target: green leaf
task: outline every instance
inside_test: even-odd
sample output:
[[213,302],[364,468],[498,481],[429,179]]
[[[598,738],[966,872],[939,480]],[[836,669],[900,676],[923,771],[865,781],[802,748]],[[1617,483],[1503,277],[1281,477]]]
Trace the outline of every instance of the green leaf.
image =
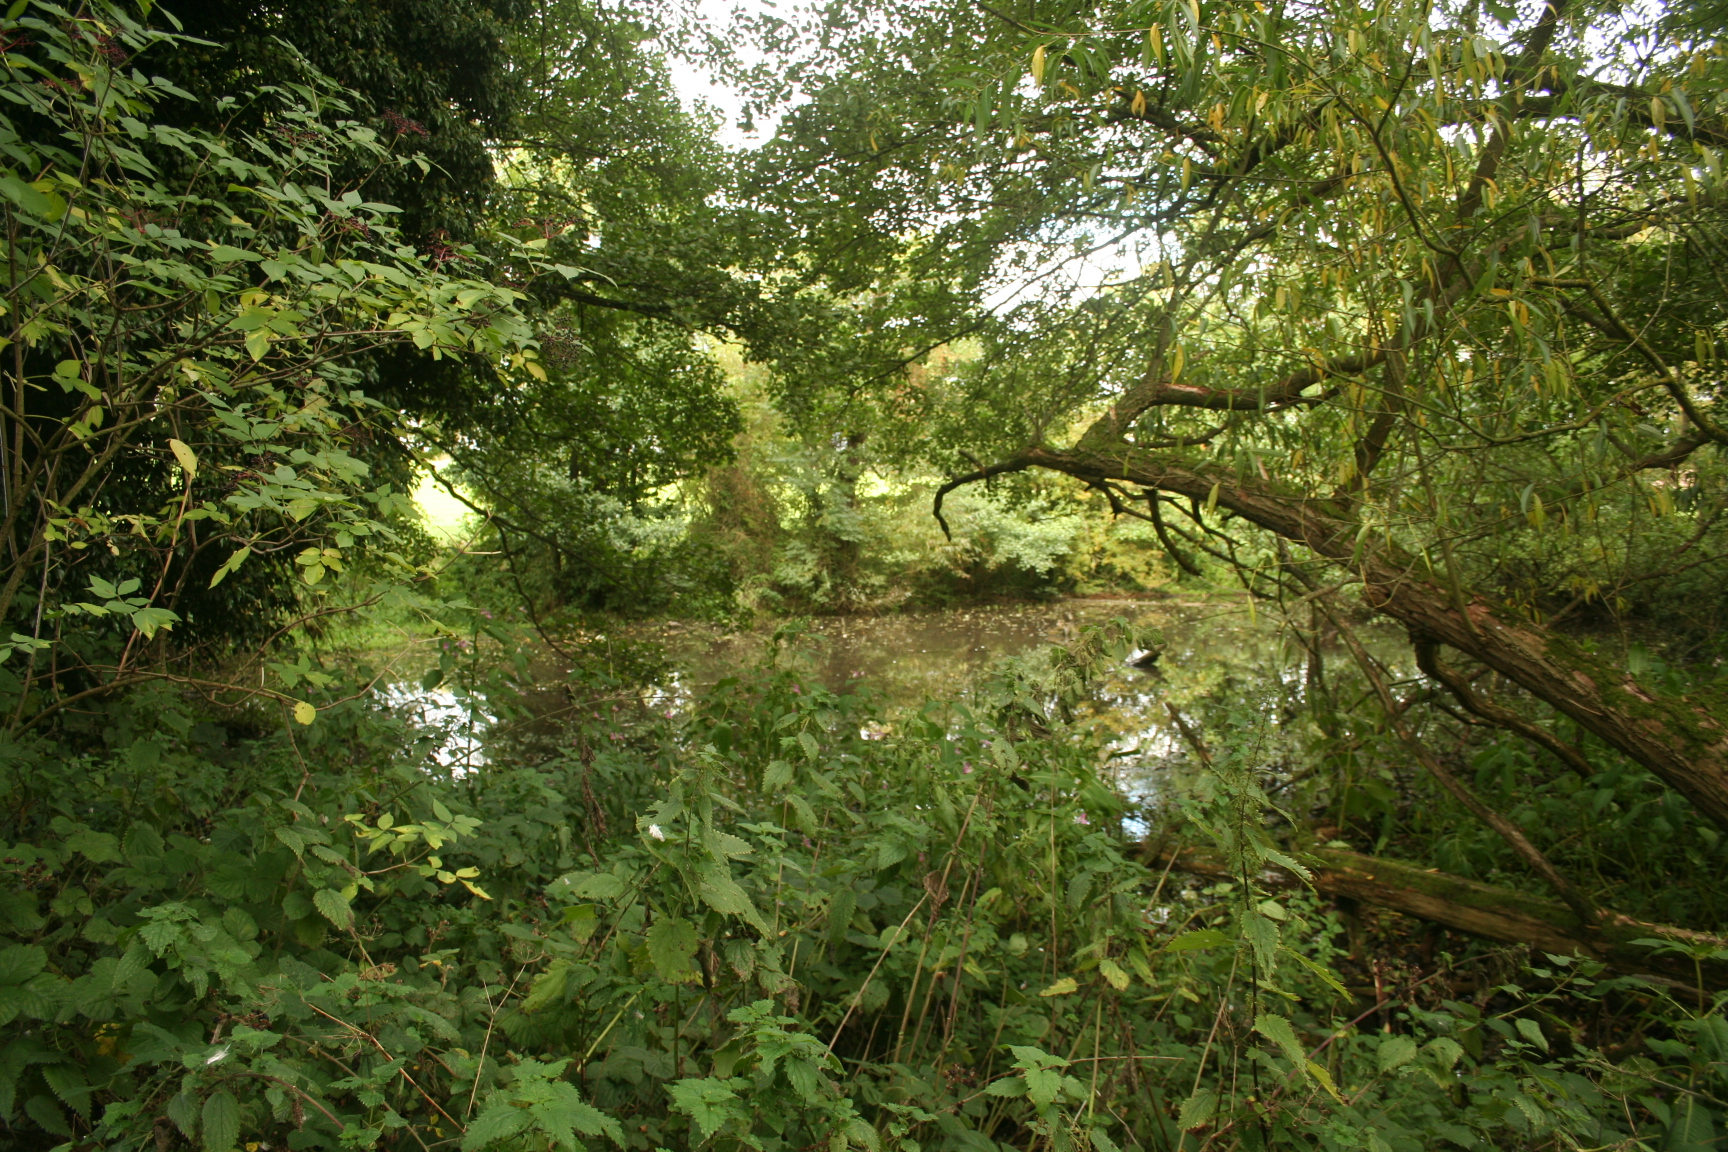
[[1515,1020],[1515,1026],[1520,1034],[1528,1041],[1545,1052],[1549,1052],[1549,1044],[1538,1023],[1530,1019],[1521,1017]]
[[261,254],[250,252],[246,250],[223,244],[216,244],[211,251],[211,256],[214,261],[221,263],[230,263],[240,261],[259,261],[265,258]]
[[168,1116],[188,1140],[193,1139],[197,1132],[199,1116],[196,1097],[185,1089],[169,1100],[166,1111]]
[[1038,993],[1040,997],[1053,997],[1071,994],[1079,989],[1077,981],[1071,977],[1062,977]]
[[15,986],[24,984],[44,970],[47,963],[47,951],[38,945],[13,945],[0,951],[0,986]]
[[1095,1152],[1121,1152],[1121,1150],[1102,1128],[1090,1128],[1086,1134]]
[[794,778],[793,768],[788,761],[778,760],[771,760],[764,772],[762,786],[764,791],[772,792],[777,791],[791,784]]
[[1436,1061],[1444,1071],[1451,1071],[1465,1051],[1458,1042],[1446,1037],[1439,1037],[1429,1042],[1425,1047],[1434,1057]]
[[1262,1013],[1255,1020],[1255,1030],[1275,1044],[1281,1052],[1295,1067],[1300,1074],[1306,1075],[1308,1063],[1305,1050],[1296,1036],[1289,1020],[1275,1013]]
[[1334,973],[1324,966],[1298,951],[1291,949],[1285,954],[1291,956],[1316,975],[1330,988],[1340,996],[1347,997],[1349,993]]
[[313,904],[322,915],[338,928],[347,929],[352,925],[353,915],[348,899],[339,892],[332,889],[320,889],[313,893]]
[[1244,913],[1241,920],[1244,935],[1252,947],[1261,970],[1269,973],[1273,969],[1280,940],[1280,933],[1275,921],[1258,912],[1251,910]]
[[180,618],[176,613],[169,609],[153,607],[141,607],[132,612],[131,621],[134,627],[148,639],[153,637],[158,630],[170,629],[174,623],[179,622]]
[[699,946],[699,940],[695,927],[684,919],[660,919],[647,932],[647,948],[654,966],[660,977],[670,983],[692,983],[700,981],[700,974],[692,960]]
[[678,1080],[668,1086],[673,1109],[690,1117],[698,1126],[705,1141],[730,1120],[747,1121],[748,1117],[741,1100],[726,1083],[712,1078]]
[[1131,982],[1129,974],[1114,960],[1110,958],[1103,958],[1099,964],[1099,972],[1110,985],[1118,992],[1123,992],[1127,990]]
[[1394,1035],[1383,1039],[1377,1050],[1377,1063],[1379,1071],[1383,1073],[1396,1069],[1414,1060],[1417,1053],[1417,1044],[1413,1038],[1405,1035]]
[[211,578],[208,588],[214,588],[239,567],[251,554],[252,550],[250,546],[244,546],[230,556]]
[[205,1101],[202,1112],[203,1147],[206,1152],[228,1152],[237,1143],[240,1127],[240,1118],[238,1102],[232,1093],[226,1090],[220,1090],[211,1094]]
[[1226,944],[1230,941],[1223,933],[1213,929],[1199,929],[1180,934],[1169,941],[1163,946],[1163,950],[1174,952],[1209,949]]
[[0,194],[25,211],[50,222],[58,221],[65,213],[65,201],[52,191],[46,191],[33,184],[26,183],[15,176],[0,176]]
[[169,447],[176,460],[189,479],[197,474],[198,463],[196,455],[191,448],[179,439],[169,438],[168,443]]
[[1033,1070],[1024,1071],[1027,1098],[1037,1107],[1046,1107],[1053,1103],[1060,1092],[1062,1077],[1060,1073],[1052,1070]]
[[516,1135],[529,1126],[530,1118],[525,1110],[513,1107],[506,1100],[488,1105],[468,1128],[461,1145],[462,1152],[475,1152]]
[[528,996],[524,998],[521,1007],[522,1011],[528,1013],[538,1012],[563,1000],[568,984],[569,964],[565,961],[557,961],[536,979]]
[[1216,1110],[1217,1102],[1216,1092],[1202,1089],[1196,1091],[1184,1101],[1180,1109],[1177,1124],[1182,1131],[1193,1131],[1209,1124]]
[[766,932],[766,926],[748,895],[731,877],[728,869],[723,864],[713,864],[701,873],[697,889],[698,895],[710,907],[723,914],[739,916]]
[[116,837],[110,834],[83,829],[67,837],[65,844],[67,851],[80,853],[93,863],[119,862],[122,858],[119,842]]
[[557,883],[566,888],[569,896],[576,899],[608,900],[615,899],[625,894],[630,889],[624,879],[611,872],[595,873],[579,873],[566,874]]
[[1337,1103],[1342,1106],[1345,1102],[1342,1096],[1327,1069],[1315,1061],[1307,1060],[1304,1065],[1307,1072],[1333,1099]]

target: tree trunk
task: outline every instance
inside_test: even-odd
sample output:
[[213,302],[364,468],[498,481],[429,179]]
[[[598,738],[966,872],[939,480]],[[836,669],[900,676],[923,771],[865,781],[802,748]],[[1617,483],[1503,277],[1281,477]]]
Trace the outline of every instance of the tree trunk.
[[1360,575],[1367,604],[1405,624],[1415,638],[1437,640],[1469,656],[1511,680],[1654,773],[1719,826],[1728,830],[1728,693],[1705,686],[1686,696],[1662,695],[1641,686],[1631,674],[1589,654],[1560,634],[1509,614],[1478,598],[1463,606],[1416,560],[1383,543],[1366,545],[1359,539],[1359,525],[1343,504],[1325,496],[1263,480],[1244,479],[1228,467],[1193,461],[1173,453],[1145,450],[1095,430],[1068,452],[1037,446],[999,470],[1040,466],[1098,484],[1113,479],[1209,501]]
[[[1582,955],[1602,961],[1621,971],[1660,975],[1693,986],[1700,975],[1688,959],[1633,943],[1641,939],[1665,939],[1684,944],[1728,945],[1728,941],[1691,931],[1607,913],[1594,928],[1585,928],[1577,916],[1563,904],[1412,865],[1339,849],[1317,849],[1307,854],[1317,892],[1344,897],[1409,914],[1473,936],[1534,947],[1558,955]],[[1238,872],[1215,850],[1148,843],[1146,856],[1148,864],[1204,876],[1235,879]],[[1706,961],[1702,972],[1709,987],[1728,986],[1728,962]],[[1275,887],[1302,888],[1302,880],[1282,869],[1271,869],[1260,878]]]

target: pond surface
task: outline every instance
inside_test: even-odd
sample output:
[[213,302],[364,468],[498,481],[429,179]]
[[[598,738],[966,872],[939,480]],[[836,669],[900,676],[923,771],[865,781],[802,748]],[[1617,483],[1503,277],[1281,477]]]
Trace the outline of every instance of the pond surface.
[[[1302,692],[1305,655],[1276,621],[1236,596],[1185,600],[1080,600],[875,616],[817,617],[789,648],[789,656],[832,691],[867,684],[893,711],[919,708],[926,700],[958,700],[997,664],[1074,640],[1083,628],[1120,618],[1139,629],[1156,629],[1162,636],[1161,654],[1151,668],[1136,665],[1139,650],[1107,666],[1082,710],[1084,720],[1100,728],[1112,748],[1115,773],[1124,789],[1144,796],[1155,790],[1157,773],[1187,758],[1187,750],[1170,717],[1170,706],[1189,715],[1224,697],[1269,719]],[[665,692],[673,704],[765,658],[769,632],[724,633],[697,625],[674,622],[643,628],[637,633],[663,643],[678,673]],[[1367,629],[1363,638],[1394,665],[1407,661],[1391,629]]]
[[[1085,627],[1121,618],[1137,629],[1156,629],[1162,636],[1161,654],[1151,669],[1135,665],[1139,651],[1106,667],[1081,711],[1085,721],[1097,726],[1111,747],[1117,782],[1129,792],[1149,797],[1160,772],[1188,758],[1169,713],[1171,706],[1193,717],[1225,700],[1271,719],[1302,693],[1305,654],[1276,620],[1239,597],[1216,596],[1202,599],[1130,600],[1087,599],[874,616],[815,617],[782,647],[781,661],[792,661],[833,691],[867,685],[893,713],[921,707],[927,700],[957,701],[1002,662],[1074,640]],[[629,626],[623,634],[663,645],[674,673],[652,695],[655,708],[678,709],[719,680],[764,662],[772,643],[772,628],[733,632],[698,623],[672,621]],[[450,734],[438,758],[459,770],[485,762],[485,733],[492,720],[442,688],[428,692],[404,685],[391,690],[392,704],[418,709]],[[1384,626],[1362,629],[1363,640],[1395,669],[1409,661],[1396,631]],[[537,671],[548,685],[560,679],[561,663],[550,659]],[[1327,655],[1333,663],[1349,658],[1340,650]]]

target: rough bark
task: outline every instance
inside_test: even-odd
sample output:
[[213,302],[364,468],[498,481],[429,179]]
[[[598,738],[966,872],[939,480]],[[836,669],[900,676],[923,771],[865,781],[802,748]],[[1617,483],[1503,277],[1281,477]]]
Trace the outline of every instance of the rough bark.
[[[1690,944],[1728,945],[1728,941],[1687,930],[1644,922],[1611,912],[1589,928],[1565,905],[1468,879],[1345,850],[1325,848],[1306,854],[1314,876],[1313,887],[1322,894],[1346,897],[1421,918],[1470,935],[1508,943],[1527,945],[1555,955],[1581,955],[1602,961],[1621,971],[1657,975],[1691,984],[1699,977],[1690,961],[1633,943],[1640,939],[1664,939]],[[1148,844],[1148,863],[1196,875],[1231,879],[1238,875],[1222,854],[1210,849]],[[1728,962],[1705,961],[1704,982],[1713,987],[1728,986]],[[1283,869],[1271,869],[1260,878],[1274,887],[1301,887],[1303,881]]]

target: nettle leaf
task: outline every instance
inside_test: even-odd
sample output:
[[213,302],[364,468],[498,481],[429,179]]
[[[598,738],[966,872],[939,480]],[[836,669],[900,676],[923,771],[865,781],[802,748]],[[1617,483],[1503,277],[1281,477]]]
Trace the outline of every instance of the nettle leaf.
[[240,1115],[238,1102],[231,1092],[223,1090],[212,1093],[206,1100],[202,1110],[203,1149],[207,1152],[229,1152],[237,1142],[240,1129]]
[[1439,1037],[1429,1042],[1425,1047],[1433,1056],[1443,1071],[1450,1072],[1464,1053],[1464,1049],[1457,1041],[1444,1037]]
[[722,914],[739,916],[766,933],[767,927],[748,895],[731,876],[729,870],[722,863],[709,866],[700,874],[697,891],[702,900],[712,908]]
[[1216,1111],[1218,1099],[1216,1093],[1210,1090],[1201,1089],[1196,1091],[1183,1102],[1179,1111],[1177,1126],[1184,1131],[1191,1131],[1202,1128],[1208,1125]]
[[188,1140],[192,1139],[196,1136],[200,1112],[196,1096],[184,1089],[169,1100],[166,1111],[168,1116]]
[[699,946],[699,938],[695,927],[684,919],[660,919],[647,932],[647,949],[656,970],[662,979],[672,983],[692,983],[700,981],[700,974],[692,960]]
[[1417,1053],[1417,1045],[1414,1038],[1404,1035],[1394,1035],[1383,1039],[1377,1050],[1377,1063],[1379,1071],[1383,1073],[1394,1070],[1413,1061]]
[[532,989],[522,1002],[521,1009],[527,1013],[533,1013],[562,1002],[567,988],[570,966],[567,961],[557,961],[535,980]]
[[1262,1013],[1255,1020],[1255,1030],[1275,1044],[1286,1058],[1301,1072],[1305,1072],[1307,1063],[1306,1053],[1288,1019],[1275,1013]]
[[1241,921],[1244,935],[1253,949],[1260,969],[1269,972],[1273,969],[1280,941],[1280,931],[1272,919],[1255,910],[1249,910],[1243,914]]
[[561,878],[557,883],[565,887],[569,896],[579,899],[610,900],[623,896],[629,889],[627,882],[621,877],[609,872],[599,873],[571,873]]
[[792,784],[794,780],[794,769],[788,761],[776,759],[770,761],[764,773],[762,783],[763,790],[770,792],[778,791]]

